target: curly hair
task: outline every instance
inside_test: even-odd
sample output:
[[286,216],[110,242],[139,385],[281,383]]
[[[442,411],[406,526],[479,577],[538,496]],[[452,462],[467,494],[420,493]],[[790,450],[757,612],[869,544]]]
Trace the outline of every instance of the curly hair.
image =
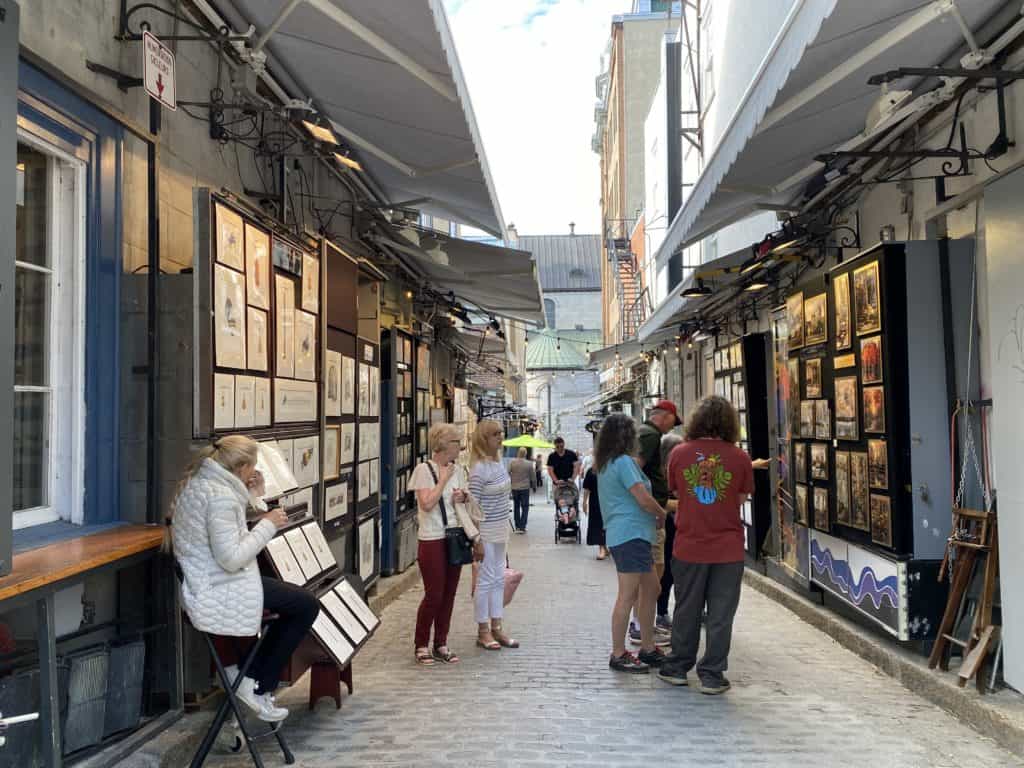
[[622,455],[632,455],[636,452],[637,442],[637,431],[635,423],[632,418],[622,413],[612,413],[605,419],[597,436],[594,452],[594,466],[595,472],[600,473],[610,463]]
[[703,438],[716,438],[733,444],[740,440],[740,425],[738,413],[729,401],[719,396],[711,396],[705,398],[694,408],[689,417],[685,429],[685,440],[693,440]]

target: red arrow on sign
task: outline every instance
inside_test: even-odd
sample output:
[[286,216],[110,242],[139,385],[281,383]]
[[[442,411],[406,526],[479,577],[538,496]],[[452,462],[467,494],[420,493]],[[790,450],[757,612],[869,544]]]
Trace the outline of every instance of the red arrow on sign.
[[159,95],[162,96],[163,91],[165,86],[162,80],[162,73],[158,75],[156,83]]

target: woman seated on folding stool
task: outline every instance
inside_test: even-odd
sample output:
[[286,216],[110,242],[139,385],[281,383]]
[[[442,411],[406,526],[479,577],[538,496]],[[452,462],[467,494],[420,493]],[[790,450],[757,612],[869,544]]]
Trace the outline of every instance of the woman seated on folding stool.
[[[262,502],[263,478],[255,469],[258,449],[256,441],[238,434],[220,438],[202,449],[185,472],[166,520],[175,556],[182,572],[181,600],[194,627],[204,633],[236,637],[252,637],[260,632],[264,608],[281,618],[273,622],[235,695],[265,722],[280,722],[288,716],[288,710],[276,705],[273,694],[280,681],[281,671],[319,614],[319,602],[310,591],[273,578],[261,577],[255,558],[288,520],[280,507],[265,513],[250,531],[245,516],[250,504],[266,512],[266,505]],[[237,668],[226,668],[230,679],[237,675]]]

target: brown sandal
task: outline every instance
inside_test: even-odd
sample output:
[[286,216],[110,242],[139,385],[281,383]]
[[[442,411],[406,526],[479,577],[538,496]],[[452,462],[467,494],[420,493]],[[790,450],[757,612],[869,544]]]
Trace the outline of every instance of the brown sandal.
[[433,666],[435,662],[434,658],[428,647],[415,649],[415,659],[417,663],[422,666]]
[[501,629],[496,629],[492,628],[491,633],[499,645],[504,648],[519,648],[520,646],[519,641],[508,637]]
[[501,650],[502,645],[493,638],[489,641],[485,641],[481,635],[478,635],[476,643],[479,647],[489,651],[496,651]]
[[434,659],[441,662],[449,664],[455,664],[460,662],[459,657],[446,646],[441,646],[434,649],[433,654]]

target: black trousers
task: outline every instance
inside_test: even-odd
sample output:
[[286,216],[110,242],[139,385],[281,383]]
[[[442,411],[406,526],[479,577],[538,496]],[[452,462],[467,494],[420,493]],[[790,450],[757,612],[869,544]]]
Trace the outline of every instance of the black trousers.
[[272,623],[256,657],[252,662],[248,675],[257,682],[257,693],[272,693],[279,685],[282,670],[292,654],[308,632],[319,612],[319,603],[313,592],[275,578],[263,577],[264,609],[281,617]]
[[[698,677],[704,684],[718,684],[727,668],[734,617],[739,604],[744,568],[744,562],[706,564],[694,563],[673,559],[670,564],[674,573],[676,599],[671,637],[672,653],[666,664],[674,672],[685,673],[696,664]],[[701,626],[701,616],[706,604],[707,610],[705,652],[701,660],[697,660]]]
[[526,530],[527,526],[530,502],[530,489],[512,490],[514,506],[514,527],[518,530]]
[[657,616],[667,616],[669,600],[674,582],[673,569],[671,568],[672,554],[676,530],[674,516],[670,514],[666,517],[665,526],[666,537],[664,547],[665,558],[664,562],[669,565],[664,568],[661,581],[661,591],[658,598],[657,611]]

